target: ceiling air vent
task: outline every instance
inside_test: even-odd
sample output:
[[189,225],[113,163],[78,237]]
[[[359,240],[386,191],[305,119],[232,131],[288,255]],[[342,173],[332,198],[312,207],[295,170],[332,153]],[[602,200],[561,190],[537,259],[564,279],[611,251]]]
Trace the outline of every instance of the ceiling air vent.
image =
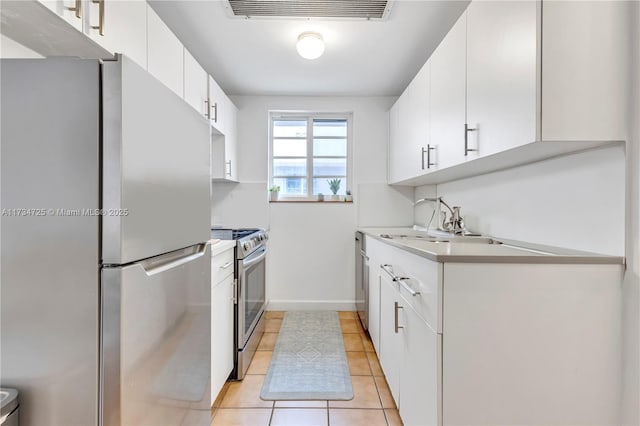
[[231,14],[236,17],[249,18],[328,18],[378,20],[385,19],[388,15],[394,0],[227,0]]

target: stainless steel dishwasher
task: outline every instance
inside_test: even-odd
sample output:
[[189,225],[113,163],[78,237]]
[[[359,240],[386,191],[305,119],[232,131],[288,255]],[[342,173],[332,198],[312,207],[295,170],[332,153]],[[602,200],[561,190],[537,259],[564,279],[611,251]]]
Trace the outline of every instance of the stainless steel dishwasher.
[[364,235],[360,232],[356,232],[355,237],[355,299],[356,309],[361,322],[366,331],[368,328],[368,315],[369,277],[369,268],[368,261],[369,259],[366,254],[366,244]]

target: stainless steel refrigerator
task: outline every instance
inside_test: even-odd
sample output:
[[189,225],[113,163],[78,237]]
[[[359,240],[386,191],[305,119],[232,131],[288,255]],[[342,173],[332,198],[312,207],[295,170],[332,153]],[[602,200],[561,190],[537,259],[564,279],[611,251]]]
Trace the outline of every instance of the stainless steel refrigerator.
[[210,155],[208,122],[182,100],[127,57],[117,56],[117,60],[104,62],[72,58],[2,60],[0,64],[1,129],[0,318],[0,385],[20,390],[21,425],[207,425],[210,419],[210,249],[208,244],[210,215]]

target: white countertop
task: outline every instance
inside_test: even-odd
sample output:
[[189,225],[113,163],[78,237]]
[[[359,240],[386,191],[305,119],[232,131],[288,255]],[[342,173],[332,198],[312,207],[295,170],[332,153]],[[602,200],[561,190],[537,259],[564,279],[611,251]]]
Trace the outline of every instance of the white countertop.
[[235,240],[227,240],[211,239],[209,241],[211,245],[211,252],[212,256],[214,256],[233,248],[237,245]]
[[[437,262],[482,263],[556,263],[575,264],[579,263],[610,264],[624,264],[624,257],[611,256],[553,247],[545,246],[510,240],[500,239],[493,239],[499,244],[491,244],[484,242],[473,242],[474,237],[455,237],[456,242],[450,242],[442,237],[444,241],[436,242],[412,238],[416,236],[428,236],[425,232],[406,227],[396,228],[358,228],[359,231],[380,241],[402,249]],[[396,237],[391,239],[382,237],[384,234],[393,236],[406,235],[407,238]]]

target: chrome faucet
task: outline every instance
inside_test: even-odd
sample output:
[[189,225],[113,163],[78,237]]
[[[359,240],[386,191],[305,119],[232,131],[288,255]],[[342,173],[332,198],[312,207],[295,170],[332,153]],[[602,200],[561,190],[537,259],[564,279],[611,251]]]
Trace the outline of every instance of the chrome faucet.
[[[460,212],[461,207],[457,206],[451,207],[440,197],[426,197],[415,201],[414,206],[424,202],[435,202],[437,206],[435,211],[438,211],[438,230],[455,234],[465,234],[464,220]],[[441,209],[440,205],[444,205],[450,212],[450,216],[447,220],[447,215],[445,211],[441,222],[440,217]],[[427,225],[427,230],[433,218],[433,214]]]

